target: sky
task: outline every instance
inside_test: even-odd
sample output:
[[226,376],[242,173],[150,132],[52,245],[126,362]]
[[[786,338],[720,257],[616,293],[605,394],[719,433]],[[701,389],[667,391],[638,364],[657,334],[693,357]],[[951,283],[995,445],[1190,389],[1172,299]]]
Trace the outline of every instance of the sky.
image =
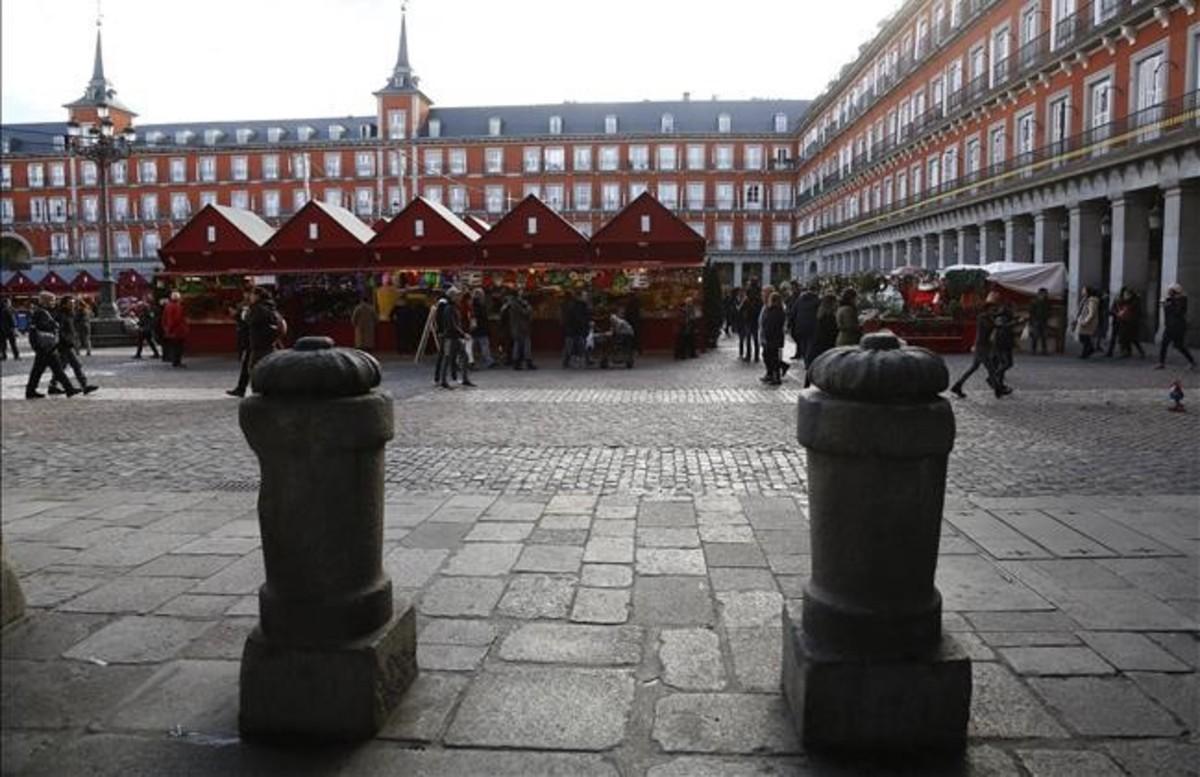
[[[408,0],[409,59],[426,94],[439,106],[488,105],[679,99],[685,91],[695,99],[815,98],[900,4],[900,0],[610,0]],[[138,123],[319,117],[374,114],[374,92],[383,86],[396,60],[401,0],[103,0],[104,68],[120,99],[138,113]],[[0,5],[0,122],[65,121],[64,104],[80,96],[92,70],[97,0],[4,0]]]

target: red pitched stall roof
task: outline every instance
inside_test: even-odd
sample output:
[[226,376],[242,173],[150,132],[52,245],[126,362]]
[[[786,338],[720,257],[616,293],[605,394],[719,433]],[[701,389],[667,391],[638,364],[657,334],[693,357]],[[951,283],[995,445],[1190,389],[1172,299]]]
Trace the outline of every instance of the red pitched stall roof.
[[379,233],[385,228],[388,223],[388,219],[384,218],[380,218],[375,221],[371,226],[371,228],[375,233]]
[[365,246],[375,235],[371,228],[346,209],[311,199],[263,245],[266,256],[266,270],[273,272],[302,272],[353,271],[372,268],[373,263]]
[[70,286],[72,291],[80,293],[90,293],[98,291],[100,287],[99,280],[86,270],[82,270],[76,274],[75,278],[71,281]]
[[56,271],[49,271],[43,277],[38,285],[41,290],[48,291],[58,294],[62,294],[70,289],[69,285]]
[[185,224],[158,252],[167,274],[201,275],[249,273],[261,271],[265,263],[265,254],[261,248],[274,232],[269,225],[252,212],[209,203]]
[[477,262],[475,246],[479,233],[442,204],[418,196],[390,221],[367,245],[373,259],[380,268],[427,270],[456,269],[472,266]]
[[647,192],[643,192],[596,232],[591,239],[592,261],[596,266],[681,267],[703,266],[705,260],[706,240]]
[[118,296],[129,296],[138,294],[144,291],[150,287],[149,281],[136,270],[131,268],[120,271],[117,276],[116,281],[117,292]]
[[472,228],[481,235],[490,230],[491,226],[490,224],[477,216],[469,214],[464,217],[464,221]]
[[38,284],[31,280],[22,271],[18,271],[3,285],[3,294],[21,295],[34,294],[38,289]]
[[479,238],[478,244],[478,267],[483,269],[500,268],[520,268],[536,266],[587,267],[589,251],[587,239],[566,220],[531,193]]

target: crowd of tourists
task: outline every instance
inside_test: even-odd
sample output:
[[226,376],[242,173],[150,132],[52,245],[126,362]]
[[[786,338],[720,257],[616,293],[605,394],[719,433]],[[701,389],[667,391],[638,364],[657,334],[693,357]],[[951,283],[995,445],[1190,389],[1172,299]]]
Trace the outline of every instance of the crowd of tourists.
[[[1110,302],[1108,293],[1099,291],[1094,287],[1086,286],[1082,289],[1075,317],[1074,330],[1082,348],[1079,359],[1088,359],[1103,350],[1106,357],[1113,357],[1119,347],[1120,358],[1129,358],[1136,349],[1140,358],[1146,357],[1140,341],[1143,314],[1141,297],[1127,286],[1121,289],[1116,299]],[[1181,284],[1173,284],[1168,288],[1166,296],[1161,302],[1163,326],[1156,369],[1165,369],[1170,348],[1174,347],[1184,358],[1190,369],[1195,370],[1196,362],[1186,345],[1188,299]]]

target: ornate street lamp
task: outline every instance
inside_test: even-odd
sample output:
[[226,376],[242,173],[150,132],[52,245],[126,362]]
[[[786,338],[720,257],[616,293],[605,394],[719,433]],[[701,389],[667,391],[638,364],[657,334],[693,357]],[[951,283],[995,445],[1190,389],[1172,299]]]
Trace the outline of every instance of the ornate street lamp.
[[102,267],[102,276],[100,280],[100,298],[96,317],[97,321],[119,321],[119,312],[116,305],[115,282],[112,273],[110,254],[108,178],[111,164],[129,157],[136,135],[133,128],[129,127],[119,134],[114,134],[114,127],[107,106],[98,106],[97,111],[99,126],[92,125],[85,128],[73,121],[68,123],[65,144],[69,153],[96,163],[100,190],[100,240]]

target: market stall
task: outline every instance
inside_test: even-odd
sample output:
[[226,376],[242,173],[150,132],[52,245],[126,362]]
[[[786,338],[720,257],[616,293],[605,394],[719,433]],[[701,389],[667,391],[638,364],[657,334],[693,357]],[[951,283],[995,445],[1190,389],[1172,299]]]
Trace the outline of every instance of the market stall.
[[70,284],[70,288],[72,293],[91,298],[98,294],[100,289],[100,283],[98,279],[86,270],[80,270]]

